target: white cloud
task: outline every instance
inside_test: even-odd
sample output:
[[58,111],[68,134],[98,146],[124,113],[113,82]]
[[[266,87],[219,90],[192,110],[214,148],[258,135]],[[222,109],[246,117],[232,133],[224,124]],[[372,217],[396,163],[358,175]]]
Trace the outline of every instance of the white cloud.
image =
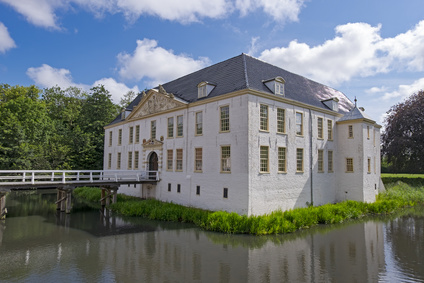
[[103,78],[101,79],[96,81],[93,85],[94,86],[100,85],[104,85],[106,90],[110,91],[111,97],[113,102],[117,104],[120,102],[122,96],[128,92],[129,91],[133,91],[136,93],[140,92],[139,91],[139,87],[135,86],[131,88],[127,87],[124,83],[119,83],[112,78]]
[[213,1],[209,0],[185,0],[181,1],[169,0],[146,0],[142,1],[136,0],[121,0],[116,2],[116,7],[128,17],[133,19],[145,14],[158,17],[162,19],[181,22],[185,23],[198,21],[202,18],[220,18],[225,16],[231,9],[231,3],[226,0],[217,0]]
[[35,67],[37,68],[32,67],[27,69],[27,75],[39,86],[47,88],[55,86],[59,86],[62,88],[67,88],[71,86],[77,86],[86,89],[86,87],[82,85],[77,85],[73,83],[71,74],[69,70],[65,69],[57,69],[50,66],[44,63],[41,67]]
[[380,26],[376,27],[372,27],[368,24],[364,23],[350,23],[336,27],[336,32],[339,36],[325,42],[321,45],[311,47],[304,43],[298,43],[296,40],[289,43],[289,47],[278,47],[266,50],[261,53],[260,58],[266,61],[277,65],[288,70],[299,73],[325,83],[334,84],[349,80],[351,77],[359,75],[365,76],[387,71],[387,62],[376,56],[377,49],[376,44],[382,40],[379,34]]
[[10,49],[16,47],[16,45],[14,41],[11,37],[6,26],[2,23],[0,21],[0,53],[4,53]]
[[333,84],[339,84],[356,76],[366,77],[381,73],[387,73],[396,67],[397,69],[406,68],[411,70],[420,71],[424,69],[424,20],[411,30],[392,38],[383,39],[380,35],[381,26],[373,27],[365,23],[353,23],[337,26],[335,30],[338,36],[317,46],[310,46],[305,43],[299,43],[295,40],[289,43],[288,47],[277,47],[265,50],[261,53],[260,58],[283,68],[296,72],[324,83]]
[[137,86],[130,88],[125,85],[126,84],[116,82],[113,78],[103,78],[94,82],[92,85],[80,84],[73,82],[72,76],[70,71],[66,69],[60,69],[54,68],[44,63],[41,67],[33,68],[29,68],[27,71],[27,75],[39,86],[43,88],[48,88],[58,86],[64,89],[73,86],[83,89],[85,91],[89,91],[91,87],[94,87],[100,85],[104,85],[106,89],[110,92],[111,96],[113,102],[117,104],[119,103],[122,96],[131,90],[137,93],[140,91]]
[[148,39],[141,40],[137,40],[137,46],[133,54],[121,53],[117,56],[120,67],[119,72],[120,76],[125,79],[131,79],[140,80],[146,78],[148,79],[149,87],[154,87],[161,83],[164,83],[205,67],[210,64],[209,59],[205,58],[193,59],[183,54],[175,55],[172,50],[167,50],[157,45],[157,41]]
[[196,22],[206,18],[216,19],[226,17],[238,10],[242,16],[261,8],[266,14],[270,15],[273,20],[278,22],[293,21],[297,21],[301,9],[305,0],[193,0],[182,0],[178,1],[172,0],[64,0],[0,0],[0,1],[9,5],[16,11],[25,17],[27,21],[37,26],[47,28],[60,29],[58,22],[58,18],[56,14],[57,10],[75,9],[79,7],[89,11],[97,17],[101,17],[106,13],[114,14],[118,13],[122,13],[129,21],[133,21],[144,15],[148,15],[160,18],[165,20],[176,21],[182,23]]
[[51,28],[58,29],[56,22],[56,15],[54,14],[54,10],[64,5],[65,1],[57,0],[0,0],[0,1],[9,5],[26,18],[27,21],[37,26],[47,28]]
[[272,17],[274,21],[280,22],[291,21],[298,21],[298,16],[305,0],[235,0],[235,6],[240,12],[242,16],[244,16],[253,11],[257,9],[262,9],[264,12]]
[[421,90],[424,90],[424,77],[413,82],[412,84],[408,85],[399,85],[398,89],[394,91],[390,92],[385,92],[383,98],[384,99],[386,100],[396,98],[404,99]]

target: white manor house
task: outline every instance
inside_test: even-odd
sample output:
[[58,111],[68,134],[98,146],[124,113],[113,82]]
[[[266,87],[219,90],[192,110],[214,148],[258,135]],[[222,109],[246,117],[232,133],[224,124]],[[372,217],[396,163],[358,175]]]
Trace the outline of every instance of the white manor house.
[[110,124],[105,127],[104,169],[119,170],[158,170],[161,178],[157,183],[121,186],[119,191],[127,194],[211,210],[222,210],[248,215],[262,215],[279,209],[284,210],[307,206],[338,202],[346,199],[369,202],[373,202],[379,190],[383,188],[380,178],[380,126],[364,113],[364,109],[351,102],[343,93],[242,53],[235,57],[187,75],[142,93]]

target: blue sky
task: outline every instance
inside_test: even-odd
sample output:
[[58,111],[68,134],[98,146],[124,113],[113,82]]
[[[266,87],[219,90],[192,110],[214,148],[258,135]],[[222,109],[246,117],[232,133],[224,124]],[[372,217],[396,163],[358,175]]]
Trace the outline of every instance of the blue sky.
[[86,90],[101,83],[111,92],[113,100],[118,104],[121,96],[130,90],[137,91],[153,87],[220,61],[245,53],[342,91],[352,100],[357,97],[359,106],[365,107],[367,113],[379,123],[383,123],[384,114],[392,106],[424,88],[424,0],[360,0],[350,1],[328,0],[101,0],[0,0],[0,83],[28,86],[34,84],[42,88],[58,85],[63,88],[76,86]]

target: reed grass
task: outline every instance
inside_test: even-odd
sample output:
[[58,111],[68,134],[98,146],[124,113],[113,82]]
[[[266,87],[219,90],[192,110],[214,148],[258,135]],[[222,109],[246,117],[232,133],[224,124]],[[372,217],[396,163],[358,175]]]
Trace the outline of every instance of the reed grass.
[[[144,200],[119,194],[117,203],[111,205],[110,208],[122,215],[144,217],[155,220],[192,223],[206,230],[232,234],[248,234],[259,235],[291,233],[297,230],[304,229],[320,224],[328,224],[341,223],[348,220],[361,218],[367,215],[378,214],[390,214],[404,207],[414,206],[418,204],[424,204],[424,187],[413,182],[415,186],[399,181],[386,184],[386,191],[378,195],[375,203],[367,203],[348,200],[334,204],[327,204],[320,206],[312,206],[284,211],[279,210],[265,215],[251,216],[241,215],[231,212],[218,211],[214,212],[155,200]],[[75,195],[82,198],[99,202],[101,193],[99,189],[93,188],[75,189]]]

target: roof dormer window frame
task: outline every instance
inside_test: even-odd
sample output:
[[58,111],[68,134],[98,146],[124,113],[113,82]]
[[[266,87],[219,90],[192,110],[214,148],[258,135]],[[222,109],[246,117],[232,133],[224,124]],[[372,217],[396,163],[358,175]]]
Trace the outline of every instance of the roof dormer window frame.
[[285,96],[285,80],[281,77],[276,77],[268,80],[264,80],[263,82],[269,90],[273,92],[276,95]]
[[198,98],[200,98],[207,97],[213,89],[214,89],[216,85],[208,82],[206,81],[202,81],[197,85],[198,89]]

